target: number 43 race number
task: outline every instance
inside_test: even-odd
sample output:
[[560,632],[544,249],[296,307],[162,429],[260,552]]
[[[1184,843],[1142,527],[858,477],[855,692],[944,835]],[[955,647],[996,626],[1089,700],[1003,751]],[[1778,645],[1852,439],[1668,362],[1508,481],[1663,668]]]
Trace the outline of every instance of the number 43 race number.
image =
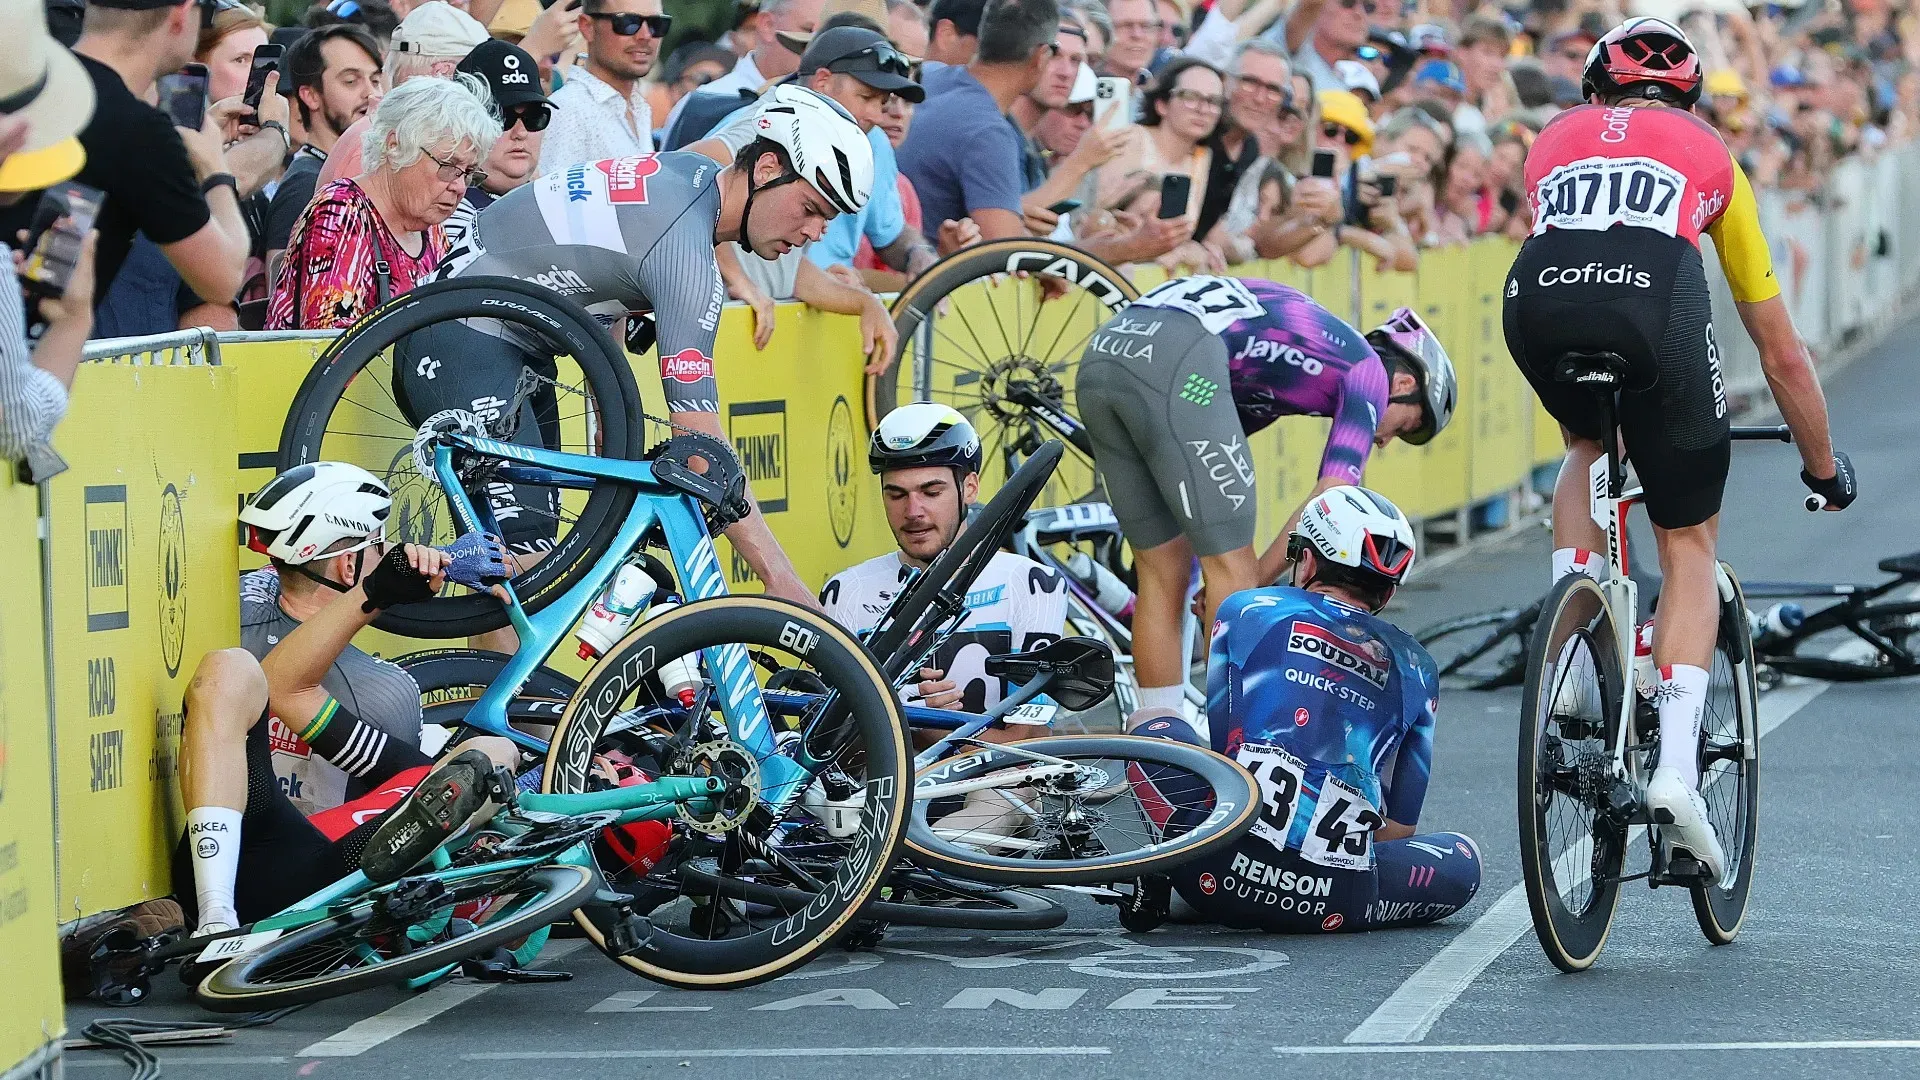
[[1677,236],[1686,177],[1659,161],[1637,158],[1588,158],[1557,167],[1538,183],[1534,235],[1541,235],[1548,227],[1601,232],[1618,224],[1654,229],[1668,236]]

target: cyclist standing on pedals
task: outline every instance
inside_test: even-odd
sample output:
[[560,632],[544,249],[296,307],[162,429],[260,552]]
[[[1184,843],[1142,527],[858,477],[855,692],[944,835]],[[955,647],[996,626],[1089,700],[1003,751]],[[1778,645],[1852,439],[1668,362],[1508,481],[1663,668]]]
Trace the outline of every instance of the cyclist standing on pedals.
[[[483,209],[435,274],[438,280],[498,274],[540,284],[577,301],[606,323],[651,313],[652,325],[630,321],[627,342],[636,354],[658,340],[661,382],[671,423],[722,439],[712,355],[725,292],[715,259],[715,243],[733,239],[766,260],[818,238],[835,215],[858,212],[870,196],[874,168],[871,148],[863,131],[829,100],[801,87],[782,87],[766,96],[755,118],[759,136],[725,169],[703,154],[676,152],[576,164],[523,185]],[[551,380],[557,372],[550,345],[520,328],[481,318],[432,325],[395,347],[396,398],[415,424],[447,408],[469,412],[502,436],[530,445],[557,443],[557,414],[550,386],[518,396],[523,369]],[[555,490],[520,485],[489,492],[506,541],[523,566],[552,548],[559,510]],[[813,606],[815,601],[757,510],[725,533],[773,595]]]
[[[1338,485],[1309,500],[1287,544],[1296,586],[1253,589],[1228,597],[1214,623],[1208,673],[1209,741],[1170,708],[1136,714],[1135,733],[1209,746],[1246,766],[1260,782],[1263,807],[1255,828],[1230,848],[1183,865],[1171,875],[1174,886],[1203,919],[1237,928],[1285,932],[1351,931],[1426,924],[1455,913],[1470,901],[1480,884],[1481,863],[1475,842],[1460,833],[1414,834],[1429,781],[1439,684],[1433,660],[1410,635],[1378,616],[1415,561],[1411,524],[1389,500],[1365,488]],[[1149,775],[1147,783],[1177,787],[1178,777]],[[1145,890],[1166,888],[1150,878]]]
[[[856,633],[869,631],[903,588],[954,542],[977,495],[982,451],[977,432],[961,413],[943,404],[919,402],[900,407],[884,417],[870,439],[869,466],[880,479],[884,506],[899,549],[851,567],[830,578],[819,596],[827,615]],[[1060,574],[1024,557],[1000,550],[968,588],[966,621],[940,645],[916,686],[902,692],[910,703],[979,713],[995,706],[1008,692],[1003,680],[986,675],[983,662],[989,655],[1036,650],[1063,637],[1067,592]],[[980,737],[988,740],[1031,737],[991,728]]]
[[1564,380],[1556,371],[1568,353],[1615,353],[1629,365],[1617,412],[1624,449],[1636,466],[1664,577],[1653,645],[1661,681],[1651,691],[1658,710],[1661,753],[1646,794],[1667,845],[1691,853],[1717,879],[1725,861],[1697,788],[1699,735],[1719,612],[1716,573],[1718,517],[1730,460],[1729,420],[1699,243],[1701,232],[1711,235],[1744,325],[1758,348],[1765,376],[1802,457],[1802,481],[1835,511],[1848,506],[1858,493],[1851,464],[1832,449],[1824,396],[1773,275],[1750,184],[1714,129],[1690,113],[1702,90],[1701,61],[1682,31],[1655,18],[1632,18],[1606,34],[1590,51],[1582,84],[1589,104],[1559,113],[1528,152],[1525,173],[1535,224],[1512,269],[1505,294],[1505,338],[1511,353],[1549,413],[1561,424],[1568,451],[1555,492],[1553,581],[1573,572],[1606,578],[1605,531],[1590,518],[1589,471],[1604,455],[1594,391]]
[[[1245,438],[1285,415],[1333,417],[1314,495],[1360,481],[1370,450],[1395,438],[1423,445],[1447,426],[1454,410],[1457,378],[1442,346],[1414,312],[1405,308],[1364,336],[1300,291],[1264,280],[1200,276],[1169,281],[1120,310],[1093,335],[1077,369],[1076,397],[1113,510],[1134,550],[1139,592],[1132,625],[1140,707],[1179,708],[1184,696],[1181,633],[1194,557],[1200,560],[1205,589],[1204,616],[1210,623],[1227,595],[1279,580],[1288,560],[1281,539],[1258,557],[1253,548],[1257,501],[1255,476]],[[1279,536],[1290,534],[1297,510]]]

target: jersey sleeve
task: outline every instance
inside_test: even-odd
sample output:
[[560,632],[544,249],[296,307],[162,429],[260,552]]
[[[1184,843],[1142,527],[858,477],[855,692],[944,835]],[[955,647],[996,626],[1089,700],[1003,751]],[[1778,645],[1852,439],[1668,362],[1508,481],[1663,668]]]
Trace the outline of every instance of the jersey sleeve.
[[718,412],[713,352],[725,289],[714,255],[713,228],[713,202],[718,199],[718,185],[709,185],[671,224],[642,259],[635,275],[638,292],[651,300],[656,320],[661,383],[669,413]]
[[1369,349],[1369,355],[1351,366],[1341,378],[1333,411],[1333,423],[1323,454],[1319,475],[1322,480],[1333,478],[1344,484],[1360,485],[1380,416],[1387,404],[1388,382],[1384,365]]
[[1410,826],[1418,823],[1430,777],[1433,739],[1437,716],[1438,687],[1431,662],[1402,665],[1403,710],[1408,722],[1408,729],[1396,751],[1393,773],[1387,786],[1384,809],[1389,820]]
[[828,579],[819,594],[818,598],[826,615],[841,626],[858,633],[859,629],[855,623],[848,618],[848,609],[852,606],[844,571]]
[[1033,650],[1060,639],[1064,633],[1067,603],[1067,592],[1063,575],[1058,571],[1032,562],[1026,567],[1024,580],[1015,581],[1014,599],[1009,621],[1013,632],[1014,647],[1021,652]]
[[1733,164],[1733,192],[1725,211],[1706,229],[1713,241],[1734,298],[1740,303],[1758,303],[1779,295],[1780,289],[1771,264],[1770,250],[1759,221],[1757,202],[1748,179],[1736,160]]

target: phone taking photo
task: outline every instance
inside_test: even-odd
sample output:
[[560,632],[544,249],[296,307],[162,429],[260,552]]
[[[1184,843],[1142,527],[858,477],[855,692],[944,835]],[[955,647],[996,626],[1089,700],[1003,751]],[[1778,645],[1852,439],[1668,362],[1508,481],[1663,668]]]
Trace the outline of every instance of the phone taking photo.
[[1162,177],[1160,207],[1157,216],[1162,219],[1172,219],[1186,216],[1191,190],[1191,178],[1183,174],[1168,174]]
[[75,270],[83,241],[93,226],[104,200],[103,192],[86,185],[70,182],[43,191],[28,233],[27,255],[21,277],[23,288],[38,296],[55,299],[63,296]]
[[266,78],[270,74],[278,71],[284,46],[272,43],[265,43],[254,49],[247,83],[243,95],[243,102],[249,109],[257,111],[264,94]]
[[189,63],[178,72],[161,76],[158,82],[158,95],[160,106],[171,118],[175,126],[198,131],[204,123],[208,88],[208,68],[203,64]]
[[1116,131],[1128,127],[1132,122],[1132,83],[1125,78],[1102,77],[1096,80],[1093,121],[1095,128],[1105,131]]
[[1047,207],[1048,211],[1058,216],[1066,215],[1078,209],[1083,205],[1081,200],[1073,198],[1067,198],[1059,201]]

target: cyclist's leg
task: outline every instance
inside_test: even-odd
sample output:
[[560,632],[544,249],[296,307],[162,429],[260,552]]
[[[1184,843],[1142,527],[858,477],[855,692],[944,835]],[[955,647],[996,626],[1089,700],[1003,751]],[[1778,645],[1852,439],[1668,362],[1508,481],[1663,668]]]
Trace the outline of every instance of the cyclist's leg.
[[266,718],[268,685],[257,661],[243,649],[233,648],[208,653],[196,667],[184,697],[182,743],[179,765],[182,798],[187,809],[185,833],[176,848],[175,861],[182,907],[195,922],[211,930],[239,925],[235,896],[249,796],[249,732]]
[[1371,929],[1421,925],[1444,919],[1463,908],[1476,894],[1482,875],[1480,855],[1474,842],[1463,834],[1442,832],[1375,844],[1375,870],[1378,899],[1366,909],[1365,927]]

